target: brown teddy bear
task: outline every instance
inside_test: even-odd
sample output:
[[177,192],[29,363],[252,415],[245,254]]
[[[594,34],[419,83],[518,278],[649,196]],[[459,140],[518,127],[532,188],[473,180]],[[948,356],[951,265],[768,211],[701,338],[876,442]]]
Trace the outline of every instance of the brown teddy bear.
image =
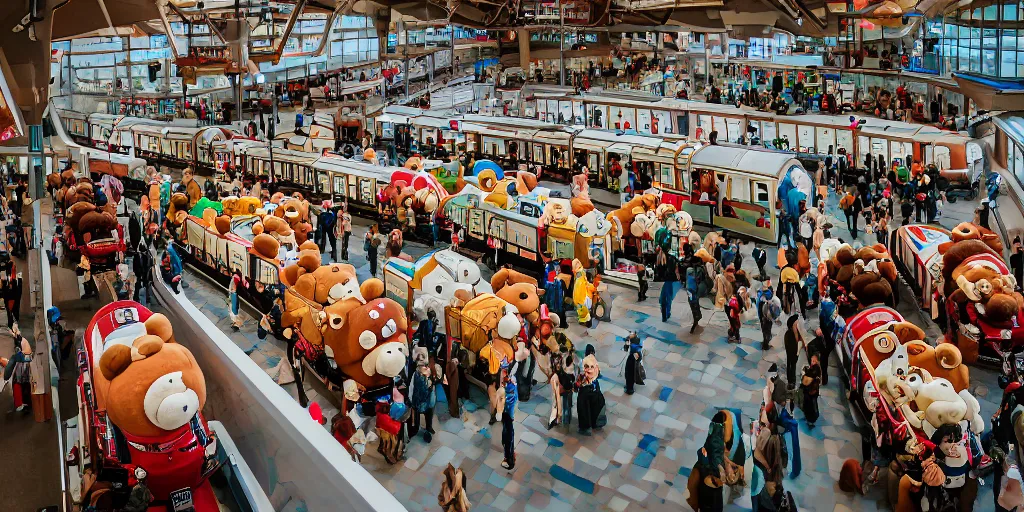
[[189,200],[187,209],[191,209],[203,196],[202,189],[194,176],[194,171],[190,168],[186,168],[183,172],[183,177],[181,183]]
[[959,224],[950,231],[950,241],[939,245],[939,253],[944,255],[946,251],[956,243],[967,240],[979,240],[983,242],[997,254],[1003,254],[1004,247],[1001,239],[998,234],[988,229],[970,222],[964,222]]
[[111,238],[118,225],[116,218],[108,212],[102,211],[93,204],[88,202],[77,202],[68,210],[65,220],[65,229],[71,233],[74,238],[76,245],[82,246],[96,240]]
[[1024,297],[1014,290],[1015,281],[999,254],[993,253],[989,245],[978,239],[960,241],[948,249],[943,258],[944,293],[948,300],[962,307],[969,302],[974,303],[979,315],[992,324],[999,325],[1006,324],[1012,320],[1024,306]]
[[[910,366],[924,369],[933,376],[947,379],[954,387],[957,392],[967,388],[970,382],[968,365],[963,364],[963,357],[959,348],[949,343],[940,343],[935,348],[923,341],[925,337],[923,329],[906,320],[899,322],[895,322],[886,327],[887,331],[895,334],[901,344],[907,346]],[[891,356],[896,347],[891,342],[875,343],[870,339],[859,345],[874,368]]]
[[284,268],[280,274],[281,282],[289,289],[284,298],[284,310],[282,314],[281,327],[298,328],[309,341],[318,345],[322,343],[321,329],[313,320],[312,315],[319,315],[326,305],[353,300],[360,304],[371,298],[377,298],[383,295],[383,282],[376,278],[368,279],[361,284],[357,281],[355,268],[348,264],[333,263],[328,265],[320,265],[320,255],[314,243],[308,242],[301,247],[299,261]]
[[284,197],[273,211],[273,215],[286,221],[290,227],[294,232],[296,243],[300,245],[308,239],[308,236],[313,230],[309,217],[309,206],[308,202],[298,197]]
[[408,323],[404,308],[394,300],[387,298],[373,298],[363,304],[354,299],[350,299],[330,305],[325,308],[327,325],[324,335],[325,344],[333,353],[335,361],[342,373],[367,389],[372,389],[390,385],[395,377],[405,368],[408,355],[408,344],[407,335]]
[[545,290],[538,288],[537,280],[518,271],[508,268],[500,268],[491,279],[491,286],[495,295],[516,307],[519,314],[535,329],[539,329],[541,325],[541,315],[539,309]]
[[[194,501],[205,506],[215,499],[209,486],[203,484],[200,476],[210,445],[204,446],[201,439],[209,439],[209,432],[201,416],[198,426],[193,426],[193,420],[204,408],[207,391],[203,373],[195,358],[187,348],[174,342],[171,322],[163,314],[150,314],[140,308],[139,314],[145,319],[141,329],[132,328],[140,324],[127,324],[107,334],[106,347],[99,357],[97,370],[92,373],[97,404],[128,441],[127,447],[132,463],[145,469],[149,476],[147,485],[156,500],[167,500],[171,492],[184,487],[193,487]],[[99,329],[107,323],[102,315],[113,315],[117,309],[113,304],[101,310],[90,326]],[[118,339],[118,332],[132,332],[133,339]]]
[[251,252],[265,259],[277,262],[280,249],[280,244],[278,240],[272,236],[266,233],[259,233],[253,238]]
[[892,285],[881,274],[873,272],[864,272],[853,277],[850,283],[850,291],[861,307],[864,307],[877,304],[884,304],[889,306],[893,306],[892,299],[893,294]]
[[179,192],[171,195],[167,213],[167,219],[176,225],[181,225],[188,216],[188,212],[191,207],[188,195]]
[[644,194],[635,196],[627,202],[620,208],[609,213],[606,218],[612,223],[613,229],[613,238],[622,236],[629,233],[629,228],[632,224],[635,217],[639,214],[656,209],[658,202],[658,197],[653,194]]

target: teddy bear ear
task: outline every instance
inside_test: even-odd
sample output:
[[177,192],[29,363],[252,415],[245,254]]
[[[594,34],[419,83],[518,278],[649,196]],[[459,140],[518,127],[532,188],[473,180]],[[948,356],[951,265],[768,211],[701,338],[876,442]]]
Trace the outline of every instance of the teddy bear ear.
[[371,278],[360,284],[360,292],[364,299],[368,301],[382,297],[384,294],[384,282],[377,278]]
[[100,369],[102,374],[108,381],[112,380],[123,372],[132,363],[132,349],[126,345],[116,344],[105,349],[100,361]]
[[138,354],[144,358],[157,353],[163,348],[164,341],[160,336],[154,335],[144,335],[136,339],[133,343],[133,347]]
[[314,250],[319,252],[319,247],[314,241],[308,240],[299,245],[299,250]]
[[155,313],[146,320],[145,324],[147,332],[158,337],[165,342],[171,341],[173,337],[173,328],[171,323],[167,317],[160,313]]

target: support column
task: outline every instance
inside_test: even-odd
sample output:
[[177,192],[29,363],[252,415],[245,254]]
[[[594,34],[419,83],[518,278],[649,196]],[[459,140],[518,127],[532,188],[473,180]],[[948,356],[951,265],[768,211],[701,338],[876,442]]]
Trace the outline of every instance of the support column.
[[528,29],[517,29],[516,33],[519,49],[519,65],[524,71],[524,73],[528,73],[531,59],[530,50],[530,40],[529,42],[530,34]]

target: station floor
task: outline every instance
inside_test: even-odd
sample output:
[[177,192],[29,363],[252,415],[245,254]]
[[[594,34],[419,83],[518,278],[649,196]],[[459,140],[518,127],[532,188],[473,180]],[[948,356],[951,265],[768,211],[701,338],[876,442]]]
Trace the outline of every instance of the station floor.
[[[765,353],[760,350],[761,331],[755,319],[742,326],[742,344],[726,342],[727,322],[724,313],[714,312],[709,299],[702,299],[704,317],[697,332],[689,335],[691,317],[682,292],[677,294],[669,322],[661,323],[657,299],[660,285],[654,284],[646,302],[637,302],[636,291],[610,284],[605,296],[611,307],[611,319],[586,330],[570,316],[568,334],[578,347],[593,343],[602,366],[601,385],[606,397],[609,425],[589,438],[578,435],[574,426],[545,429],[551,397],[546,384],[535,385],[532,400],[518,404],[515,429],[519,465],[511,473],[501,467],[500,431],[487,426],[486,395],[475,389],[460,418],[450,418],[439,392],[432,444],[418,437],[409,443],[404,462],[389,466],[370,445],[362,464],[410,510],[436,509],[443,468],[450,462],[466,471],[472,511],[577,510],[680,510],[686,497],[686,481],[706,436],[711,416],[720,408],[738,408],[747,433],[759,406],[765,371],[774,361],[784,368],[783,327],[776,327],[773,348]],[[800,423],[801,475],[783,481],[802,511],[839,511],[887,509],[882,488],[878,485],[865,496],[843,493],[835,484],[844,459],[861,459],[861,438],[842,386],[837,357],[832,357],[829,384],[821,389],[820,418],[814,430],[808,430],[799,409],[795,414]],[[285,361],[284,344],[272,338],[260,342],[255,333],[256,321],[249,317],[239,333],[230,332],[225,292],[189,270],[185,294],[256,362],[295,396],[295,383]],[[648,380],[632,397],[624,394],[622,338],[634,330],[644,339]],[[982,416],[989,419],[1000,399],[995,372],[973,367],[971,389],[982,405]],[[947,204],[940,222],[947,228],[972,217],[976,201]],[[370,275],[360,240],[367,227],[357,220],[350,257],[362,280]],[[911,300],[904,300],[898,308],[907,318],[927,328],[930,339],[940,334]],[[727,510],[750,510],[749,486],[733,490],[727,498]],[[321,386],[306,385],[308,394],[330,416],[337,410]],[[829,210],[836,236],[851,240],[832,197]],[[985,509],[992,501],[991,485],[981,487],[978,502]],[[430,248],[407,242],[405,251],[415,257]],[[810,310],[806,324],[808,333],[817,328],[817,310]],[[741,247],[749,262],[754,243]],[[779,271],[770,266],[769,274],[777,278]],[[770,262],[774,260],[774,248],[768,248]],[[905,287],[900,296],[912,297]]]

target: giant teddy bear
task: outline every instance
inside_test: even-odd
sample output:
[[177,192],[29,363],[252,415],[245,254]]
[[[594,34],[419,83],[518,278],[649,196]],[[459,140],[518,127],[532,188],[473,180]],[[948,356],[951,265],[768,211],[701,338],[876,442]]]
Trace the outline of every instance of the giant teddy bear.
[[283,197],[277,206],[272,212],[274,216],[284,219],[294,232],[296,244],[301,244],[307,240],[313,229],[310,223],[309,202],[299,197]]
[[[383,284],[379,279],[371,278],[361,284],[357,281],[354,267],[347,264],[320,265],[320,256],[314,245],[308,242],[302,246],[298,260],[281,271],[281,281],[286,287],[281,325],[289,339],[289,361],[297,372],[296,377],[301,381],[303,367],[294,357],[301,353],[325,382],[336,387],[342,387],[344,380],[351,379],[367,390],[384,389],[404,366],[408,354],[406,334],[408,325],[404,309],[391,299],[383,298]],[[300,384],[299,399],[304,406],[307,400]]]
[[190,350],[175,342],[170,321],[163,314],[152,314],[136,302],[121,301],[109,304],[99,311],[90,323],[87,333],[98,333],[101,339],[86,339],[95,370],[91,373],[97,408],[102,409],[128,442],[124,446],[131,465],[142,467],[148,474],[147,486],[157,501],[165,501],[173,491],[192,486],[196,511],[218,510],[212,490],[201,476],[206,459],[216,451],[216,445],[201,415],[206,399],[206,385],[202,370]]
[[607,219],[612,222],[612,240],[618,239],[621,240],[630,230],[636,216],[646,213],[648,211],[654,211],[658,205],[658,196],[654,194],[641,194],[634,197],[622,205],[619,209],[609,212]]

